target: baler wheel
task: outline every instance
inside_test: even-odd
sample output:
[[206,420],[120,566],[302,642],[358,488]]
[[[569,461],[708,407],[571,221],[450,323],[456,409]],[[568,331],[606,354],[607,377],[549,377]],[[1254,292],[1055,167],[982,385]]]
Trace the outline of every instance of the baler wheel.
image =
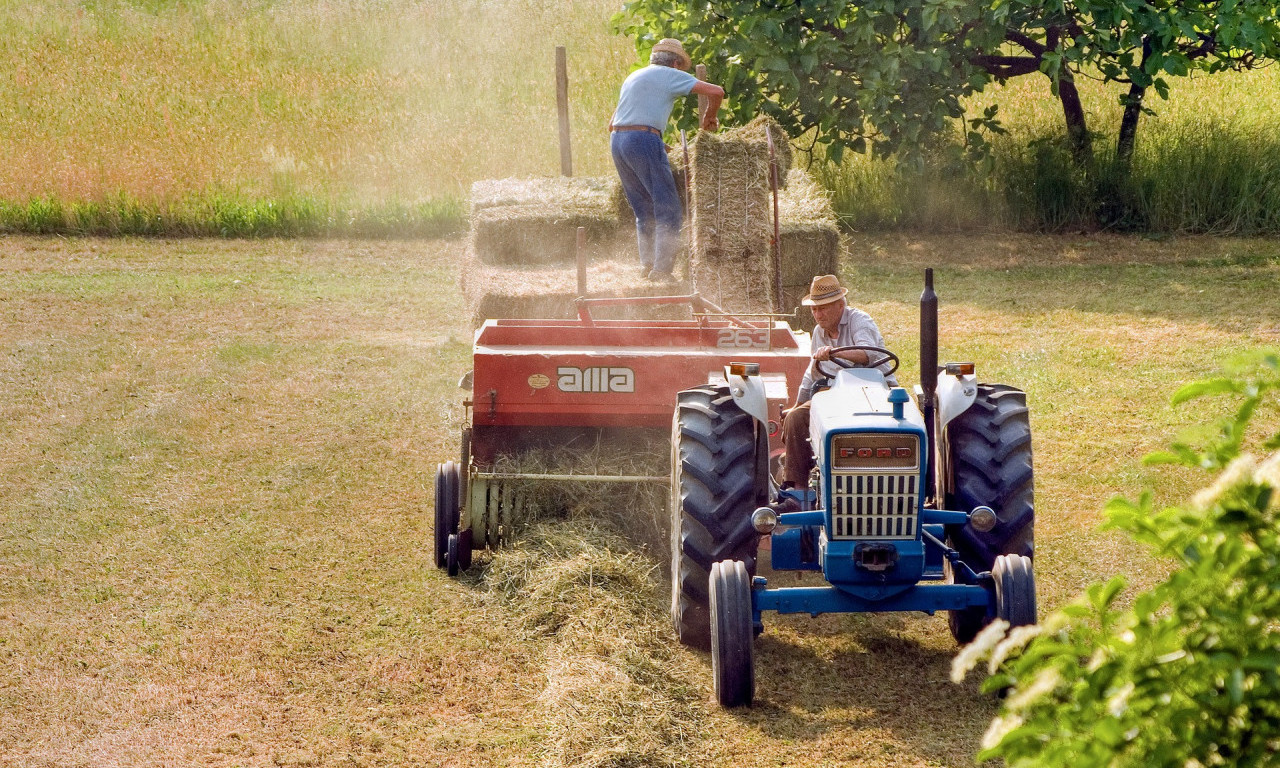
[[754,695],[753,617],[751,594],[751,577],[742,561],[733,560],[717,562],[712,567],[709,579],[710,610],[712,615],[711,632],[711,647],[714,691],[718,702],[725,707],[751,706]]
[[[1034,550],[1034,478],[1029,414],[1024,393],[1012,387],[994,384],[979,384],[977,397],[973,405],[947,426],[952,481],[946,501],[948,509],[968,511],[979,505],[990,506],[996,513],[999,521],[991,531],[984,533],[967,526],[948,529],[948,543],[960,552],[962,560],[976,572],[991,571],[998,556],[1006,554],[1032,557]],[[950,629],[957,642],[966,645],[990,621],[986,610],[980,607],[949,612]]]
[[1012,626],[1034,625],[1037,621],[1037,609],[1035,589],[1031,558],[1019,555],[999,555],[991,572],[995,583],[997,617],[1006,621]]
[[461,530],[457,535],[458,543],[458,553],[457,557],[459,568],[464,571],[469,570],[472,564],[473,544],[473,534],[471,528]]
[[457,576],[459,572],[459,538],[458,534],[449,534],[447,541],[446,568],[447,575],[451,577]]
[[749,519],[755,508],[768,500],[767,462],[760,460],[754,420],[736,405],[726,385],[705,385],[680,392],[673,421],[671,509],[672,617],[680,643],[708,651],[711,645],[709,577],[713,564],[722,560],[741,560],[749,576],[755,572],[759,538]]
[[447,568],[448,540],[450,535],[457,533],[460,520],[460,473],[456,462],[450,461],[439,466],[435,480],[434,538],[436,562],[438,568]]

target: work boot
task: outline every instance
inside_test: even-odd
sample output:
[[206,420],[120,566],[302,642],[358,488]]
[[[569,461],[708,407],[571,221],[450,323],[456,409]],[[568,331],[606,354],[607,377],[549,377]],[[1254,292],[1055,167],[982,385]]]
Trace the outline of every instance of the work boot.
[[672,272],[652,271],[647,276],[647,280],[651,282],[668,284],[677,282]]
[[647,265],[642,265],[639,275],[640,279],[647,279],[652,271],[652,267]]

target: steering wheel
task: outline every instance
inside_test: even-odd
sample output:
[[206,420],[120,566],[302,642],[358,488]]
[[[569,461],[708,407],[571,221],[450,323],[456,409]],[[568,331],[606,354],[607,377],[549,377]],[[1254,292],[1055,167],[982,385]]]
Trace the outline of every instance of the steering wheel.
[[[826,361],[815,361],[814,366],[816,371],[819,375],[829,379],[834,377],[836,373],[829,373],[822,368],[823,364],[829,362],[840,368],[876,368],[887,362],[892,362],[892,367],[883,375],[890,376],[897,371],[900,363],[899,359],[893,352],[881,347],[866,345],[850,345],[831,348],[831,358]],[[869,361],[865,364],[858,364],[836,356],[838,352],[859,350],[880,355],[879,360],[869,354]]]

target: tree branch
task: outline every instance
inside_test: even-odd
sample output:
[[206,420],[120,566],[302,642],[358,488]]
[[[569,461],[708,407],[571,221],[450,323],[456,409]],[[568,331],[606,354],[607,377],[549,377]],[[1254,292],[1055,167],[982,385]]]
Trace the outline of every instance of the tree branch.
[[1039,57],[1024,56],[1020,57],[1014,56],[977,55],[970,57],[970,62],[982,68],[993,76],[1002,79],[1006,79],[1038,71],[1040,61]]
[[1006,30],[1005,39],[1020,46],[1038,59],[1049,49],[1046,46],[1024,33],[1013,29]]

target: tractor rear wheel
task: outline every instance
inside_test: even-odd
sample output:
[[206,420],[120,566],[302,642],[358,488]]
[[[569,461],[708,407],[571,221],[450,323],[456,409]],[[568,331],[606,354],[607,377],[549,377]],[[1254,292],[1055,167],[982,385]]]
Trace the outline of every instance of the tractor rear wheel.
[[718,701],[724,707],[750,706],[754,697],[753,619],[751,593],[751,578],[741,560],[720,561],[713,565],[709,579],[709,589],[711,620],[711,648],[714,692]]
[[[975,572],[992,571],[998,556],[1008,554],[1031,558],[1034,550],[1034,517],[1031,431],[1025,393],[1006,385],[980,384],[974,404],[947,426],[952,482],[946,501],[948,509],[968,511],[979,505],[991,506],[999,519],[990,532],[980,532],[967,525],[950,529],[948,533],[949,542]],[[949,626],[958,644],[967,644],[988,622],[987,612],[982,607],[949,612]]]
[[740,560],[749,576],[755,573],[759,536],[750,522],[753,510],[768,499],[767,453],[761,458],[754,420],[736,405],[726,385],[706,385],[680,392],[673,422],[671,504],[671,564],[672,594],[671,611],[678,638],[684,644],[705,650],[710,649],[710,599],[707,591],[712,564],[724,560]]
[[1037,620],[1037,606],[1031,558],[1019,555],[999,555],[992,569],[992,574],[995,585],[997,618],[1005,620],[1012,627],[1035,624]]
[[447,568],[448,545],[450,535],[457,533],[460,521],[460,472],[456,462],[450,461],[439,466],[435,480],[434,537],[436,564],[438,568]]

